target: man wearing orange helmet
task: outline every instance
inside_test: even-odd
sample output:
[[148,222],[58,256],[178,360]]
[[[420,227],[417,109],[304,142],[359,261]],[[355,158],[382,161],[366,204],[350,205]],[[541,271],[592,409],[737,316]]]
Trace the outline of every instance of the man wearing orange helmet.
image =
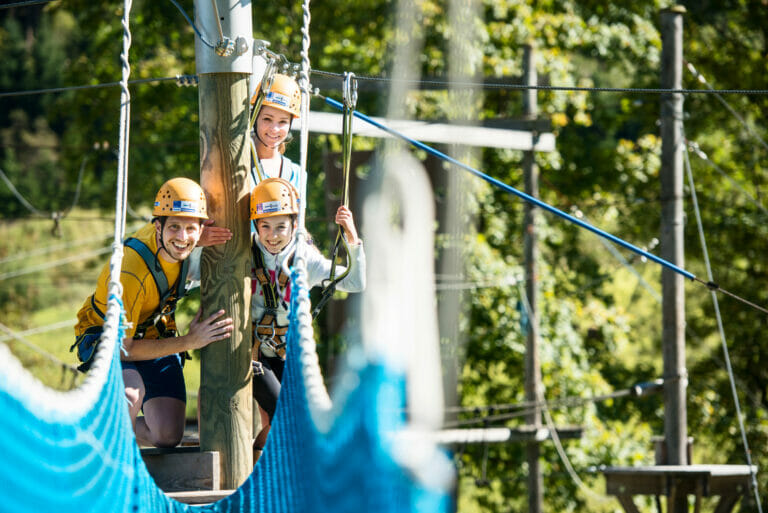
[[[286,178],[298,191],[300,187],[301,167],[283,155],[286,142],[290,141],[290,131],[293,120],[299,117],[301,100],[300,90],[297,82],[291,77],[281,74],[275,74],[269,88],[265,93],[255,123],[253,134],[253,139],[256,150],[256,157],[253,166],[254,185],[262,180],[272,177]],[[260,91],[254,95],[254,102]]]
[[[284,366],[285,348],[290,298],[290,284],[289,275],[296,247],[295,231],[298,209],[298,193],[295,187],[283,178],[269,178],[259,183],[250,194],[251,218],[256,224],[256,233],[252,233],[252,248],[254,268],[251,314],[254,335],[253,394],[261,409],[263,428],[254,441],[254,462],[265,442],[271,420],[275,410]],[[350,266],[349,273],[338,284],[337,289],[348,292],[361,292],[365,287],[365,257],[362,243],[357,234],[352,213],[346,206],[340,206],[336,213],[335,221],[343,230],[349,248]],[[329,276],[332,262],[321,255],[315,246],[306,246],[307,279],[309,288],[320,284]],[[345,269],[337,266],[337,272],[340,277]]]
[[[125,336],[121,353],[121,365],[130,414],[137,440],[142,443],[159,447],[173,447],[182,439],[185,421],[186,390],[182,371],[183,353],[229,337],[233,329],[231,318],[222,318],[225,312],[221,310],[201,321],[199,310],[186,335],[178,336],[174,315],[176,303],[184,295],[190,254],[201,241],[207,216],[206,199],[202,189],[195,181],[185,178],[174,178],[163,184],[156,196],[152,221],[126,240],[120,280],[123,288],[123,305],[125,312]],[[110,271],[108,263],[101,271],[95,293],[86,299],[78,314],[78,322],[75,327],[76,341],[70,350],[77,348],[78,357],[82,363],[80,370],[88,370],[93,360],[102,330],[107,304],[107,291]],[[205,245],[224,242],[229,236],[220,234],[208,239]],[[143,409],[144,417],[137,416]]]

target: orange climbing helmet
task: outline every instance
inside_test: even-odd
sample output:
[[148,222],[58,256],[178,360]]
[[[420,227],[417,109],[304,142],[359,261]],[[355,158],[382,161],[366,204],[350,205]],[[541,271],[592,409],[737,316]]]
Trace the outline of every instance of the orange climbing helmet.
[[167,216],[178,217],[191,217],[203,219],[208,219],[207,210],[206,198],[202,188],[194,181],[190,179],[181,177],[171,179],[164,183],[157,193],[152,214],[155,217],[163,217]]
[[250,197],[250,218],[253,220],[282,215],[297,215],[299,211],[298,193],[294,186],[288,181],[282,178],[275,177],[262,180],[253,190]]
[[[295,118],[300,117],[301,95],[298,83],[292,77],[282,74],[274,74],[271,85],[266,93],[261,106],[270,106],[291,114]],[[250,103],[254,104],[260,90],[257,90]]]

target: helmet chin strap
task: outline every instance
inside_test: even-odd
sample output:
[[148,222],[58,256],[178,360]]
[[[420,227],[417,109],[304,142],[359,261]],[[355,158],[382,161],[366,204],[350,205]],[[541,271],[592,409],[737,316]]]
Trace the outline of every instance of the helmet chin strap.
[[158,234],[156,231],[157,243],[158,248],[155,256],[155,260],[158,270],[160,269],[159,258],[160,251],[164,250],[169,257],[173,258],[165,245],[163,235],[165,224],[167,217],[162,217],[157,220],[160,224],[160,231]]
[[254,131],[254,134],[258,141],[265,147],[274,149],[280,146],[279,145],[278,143],[275,147],[270,147],[269,145],[262,140],[258,133],[258,129]]
[[[264,146],[268,148],[275,149],[279,148],[280,144],[282,144],[282,142],[277,144],[273,147],[271,147],[266,143],[263,141],[259,135],[258,124],[258,115],[257,118],[254,129],[254,134],[258,141]],[[288,133],[290,133],[293,121],[293,117],[291,117],[291,119],[289,123]]]

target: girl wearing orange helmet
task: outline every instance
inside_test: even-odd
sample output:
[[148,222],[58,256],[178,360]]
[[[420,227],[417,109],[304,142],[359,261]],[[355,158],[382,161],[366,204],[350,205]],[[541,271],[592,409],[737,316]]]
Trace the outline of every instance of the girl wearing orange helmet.
[[[253,324],[254,346],[254,364],[253,394],[260,407],[263,428],[254,441],[254,462],[258,457],[266,439],[279,394],[285,355],[285,336],[287,332],[290,297],[289,271],[296,247],[296,217],[299,211],[297,189],[286,180],[279,178],[268,178],[259,183],[251,193],[251,218],[256,224],[256,233],[252,233],[252,247],[254,270],[252,281],[251,317]],[[352,213],[346,206],[340,206],[334,219],[342,228],[348,243],[351,266],[348,275],[338,283],[338,290],[349,292],[361,292],[365,287],[365,256],[362,243],[357,234]],[[306,256],[308,287],[318,286],[328,277],[332,262],[321,255],[315,246],[307,246]],[[336,271],[340,274],[346,270],[338,266]]]
[[[291,77],[281,74],[274,74],[270,88],[265,93],[252,133],[256,151],[256,156],[253,166],[253,173],[254,185],[267,178],[274,177],[284,178],[296,188],[300,188],[301,167],[283,155],[286,142],[290,141],[290,131],[293,120],[299,117],[301,100],[300,90],[297,82]],[[254,103],[259,92],[257,92],[251,102]]]

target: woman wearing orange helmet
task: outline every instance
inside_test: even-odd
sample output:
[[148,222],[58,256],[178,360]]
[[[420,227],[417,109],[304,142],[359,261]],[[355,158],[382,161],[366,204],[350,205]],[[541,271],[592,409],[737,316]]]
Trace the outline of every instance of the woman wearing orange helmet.
[[[289,273],[296,247],[296,218],[299,210],[297,189],[286,180],[279,178],[268,178],[259,183],[251,193],[251,218],[256,224],[256,233],[252,233],[252,248],[254,268],[252,283],[251,315],[254,339],[253,394],[260,407],[263,428],[254,441],[254,462],[265,442],[271,420],[276,407],[284,365],[285,351],[285,336],[287,332],[290,297]],[[335,220],[343,230],[349,247],[350,271],[338,284],[337,289],[348,292],[361,292],[365,287],[365,256],[362,243],[357,234],[352,213],[347,207],[341,205],[337,211]],[[307,246],[306,253],[308,287],[320,285],[324,279],[328,277],[332,262],[321,255],[315,246]],[[338,266],[336,272],[340,275],[346,270]]]
[[[198,311],[186,335],[178,336],[174,315],[176,302],[184,295],[190,254],[200,241],[207,218],[206,195],[197,183],[186,178],[175,178],[166,182],[157,194],[153,210],[153,220],[125,241],[126,250],[123,257],[120,280],[123,288],[123,305],[125,312],[125,336],[121,353],[121,365],[130,414],[137,440],[142,443],[159,447],[171,447],[178,444],[183,435],[185,416],[186,391],[182,369],[182,353],[229,337],[233,329],[231,318],[222,318],[225,312],[221,310],[202,320]],[[76,341],[71,350],[77,348],[82,370],[88,370],[93,360],[103,326],[110,270],[108,263],[101,271],[95,292],[87,298],[78,314],[78,322],[75,327]],[[142,409],[145,416],[137,418]]]
[[[256,152],[256,157],[253,166],[254,185],[267,178],[274,177],[284,178],[288,181],[298,190],[300,187],[301,167],[283,155],[286,142],[290,141],[290,131],[293,120],[299,117],[301,100],[300,90],[297,82],[291,77],[281,74],[274,74],[270,87],[265,93],[254,126],[252,134]],[[260,92],[256,92],[252,101],[253,103]]]

